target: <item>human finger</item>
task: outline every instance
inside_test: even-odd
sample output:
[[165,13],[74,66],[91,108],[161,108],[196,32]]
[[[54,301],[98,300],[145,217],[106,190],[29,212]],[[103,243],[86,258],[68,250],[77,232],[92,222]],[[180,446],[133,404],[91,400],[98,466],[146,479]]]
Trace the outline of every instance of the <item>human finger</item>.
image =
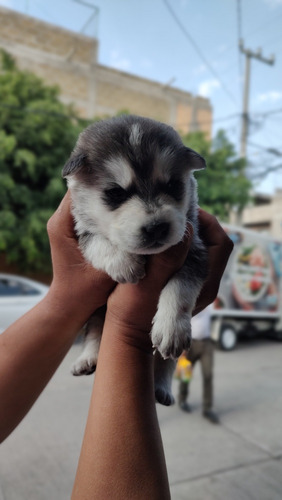
[[199,208],[199,221],[200,235],[207,248],[208,254],[208,274],[207,279],[198,298],[193,314],[196,314],[202,310],[208,305],[214,301],[217,295],[221,279],[234,246],[232,240],[227,235],[222,227],[214,216]]
[[182,267],[187,256],[192,237],[192,227],[189,223],[184,240],[162,253],[149,256],[146,268],[146,276],[136,284],[127,283],[118,285],[108,299],[108,304],[107,315],[116,323],[142,330],[150,331],[153,318],[156,312],[160,293],[173,274]]
[[47,229],[49,236],[54,234],[58,235],[57,229],[60,228],[60,232],[59,235],[63,233],[67,237],[72,238],[76,238],[74,227],[74,222],[73,217],[71,213],[71,196],[69,191],[67,191],[56,211],[54,213],[49,220],[47,224]]

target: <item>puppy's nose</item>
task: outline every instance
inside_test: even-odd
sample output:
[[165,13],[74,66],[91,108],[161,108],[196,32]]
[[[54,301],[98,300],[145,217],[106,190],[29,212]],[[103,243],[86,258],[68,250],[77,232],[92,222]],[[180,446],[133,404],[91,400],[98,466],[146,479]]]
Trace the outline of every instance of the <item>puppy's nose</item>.
[[152,223],[146,226],[143,226],[142,231],[143,235],[148,243],[151,243],[165,240],[169,232],[170,228],[170,227],[169,223],[165,222],[155,222],[157,223]]

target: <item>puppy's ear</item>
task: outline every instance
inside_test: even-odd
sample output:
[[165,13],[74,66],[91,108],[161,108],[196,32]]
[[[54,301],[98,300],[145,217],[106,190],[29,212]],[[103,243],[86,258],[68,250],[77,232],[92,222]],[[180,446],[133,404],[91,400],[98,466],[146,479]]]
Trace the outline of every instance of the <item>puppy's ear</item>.
[[70,157],[69,159],[64,166],[62,172],[62,176],[65,177],[69,175],[72,175],[76,173],[84,166],[85,166],[87,158],[85,153],[77,153],[73,152]]
[[199,154],[193,150],[187,147],[185,147],[185,156],[187,160],[189,168],[192,170],[198,170],[206,168],[206,163],[204,158]]

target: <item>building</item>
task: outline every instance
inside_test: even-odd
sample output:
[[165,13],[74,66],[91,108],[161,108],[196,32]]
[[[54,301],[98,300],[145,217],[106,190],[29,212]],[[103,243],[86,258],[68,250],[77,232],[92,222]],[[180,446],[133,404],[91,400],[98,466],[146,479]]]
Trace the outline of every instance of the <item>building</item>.
[[[240,218],[241,224],[243,227],[270,235],[275,238],[282,239],[282,189],[277,189],[273,196],[270,195],[254,194],[252,205],[246,207],[243,211]],[[231,214],[230,222],[236,224],[235,214]]]
[[0,46],[12,55],[16,60],[19,68],[29,70],[41,77],[47,84],[60,86],[61,92],[61,100],[66,103],[73,103],[80,116],[91,119],[98,116],[111,116],[125,110],[132,113],[150,117],[169,124],[182,133],[186,133],[193,130],[201,130],[206,134],[207,138],[211,138],[212,109],[208,99],[193,95],[187,92],[121,71],[98,64],[98,40],[42,21],[0,6]]

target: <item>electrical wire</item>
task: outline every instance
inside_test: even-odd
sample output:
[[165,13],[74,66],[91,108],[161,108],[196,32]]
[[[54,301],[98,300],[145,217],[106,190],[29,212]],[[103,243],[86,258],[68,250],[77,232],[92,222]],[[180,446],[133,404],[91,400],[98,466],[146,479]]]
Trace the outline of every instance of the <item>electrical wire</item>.
[[[78,120],[89,121],[90,123],[90,120],[79,117],[75,115],[70,114],[70,115],[57,112],[52,112],[42,109],[36,108],[38,109],[33,109],[31,108],[13,105],[5,104],[7,103],[0,102],[0,107],[10,109],[26,112],[26,113],[43,114],[50,116],[54,116],[64,118],[77,118]],[[224,121],[240,117],[241,116],[240,112],[235,114],[227,115],[228,116],[218,118],[214,120],[213,119],[211,123],[218,123],[216,122]],[[205,120],[201,121],[197,121],[197,124],[203,125],[208,124],[210,124],[211,122],[210,120]],[[187,122],[184,123],[187,124]]]
[[[5,108],[23,111],[27,113],[42,114],[59,117],[66,118],[77,118],[78,120],[89,121],[90,123],[90,120],[79,117],[75,115],[56,112],[52,112],[42,109],[37,108],[37,109],[14,105],[10,105],[4,102],[0,102],[0,107]],[[259,118],[263,118],[277,114],[282,113],[282,108],[261,112],[252,112],[250,115],[250,121],[255,117]],[[229,115],[223,116],[212,120],[212,123],[216,123],[224,121],[232,120],[233,119],[239,118],[243,115],[240,113],[235,113]],[[201,120],[196,122],[202,125],[206,124],[210,124],[210,120]]]
[[222,81],[217,73],[211,65],[208,60],[204,55],[199,47],[175,13],[168,2],[168,0],[163,0],[163,2],[172,17],[186,38],[190,43],[193,47],[197,54],[220,84],[222,88],[228,96],[233,103],[237,106],[237,102],[233,95],[231,94],[229,90]]
[[276,148],[272,147],[265,147],[258,144],[254,143],[251,141],[247,141],[247,144],[257,149],[265,151],[267,153],[273,154],[280,157],[282,156],[282,151],[280,151]]
[[251,32],[246,34],[246,38],[248,38],[252,36],[258,32],[259,31],[264,30],[266,26],[279,19],[282,17],[282,14],[279,15],[274,17],[272,17],[267,19],[267,20],[252,31]]

